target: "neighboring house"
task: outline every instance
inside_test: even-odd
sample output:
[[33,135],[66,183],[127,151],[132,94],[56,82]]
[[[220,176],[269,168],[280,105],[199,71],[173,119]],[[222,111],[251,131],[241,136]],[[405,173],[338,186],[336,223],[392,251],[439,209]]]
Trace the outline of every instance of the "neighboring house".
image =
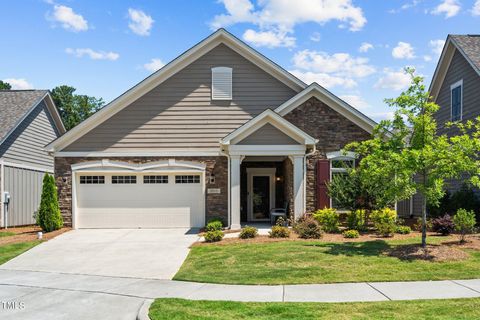
[[26,225],[35,223],[34,214],[39,208],[43,177],[46,172],[53,173],[54,169],[54,158],[44,150],[45,146],[64,133],[65,129],[49,92],[45,90],[0,90],[0,193],[1,197],[0,208],[0,225],[5,228],[5,219],[4,192],[8,192],[10,196],[10,201],[8,205],[8,226]]
[[289,212],[296,217],[310,211],[330,205],[325,183],[334,175],[345,171],[343,163],[353,161],[351,156],[339,152],[349,142],[369,139],[375,122],[316,83],[308,85],[224,30],[220,29],[123,94],[85,121],[46,147],[55,157],[55,171],[61,209],[65,222],[76,228],[201,227],[211,218],[220,216],[230,228],[239,228],[242,222],[269,221],[269,209],[289,203]]

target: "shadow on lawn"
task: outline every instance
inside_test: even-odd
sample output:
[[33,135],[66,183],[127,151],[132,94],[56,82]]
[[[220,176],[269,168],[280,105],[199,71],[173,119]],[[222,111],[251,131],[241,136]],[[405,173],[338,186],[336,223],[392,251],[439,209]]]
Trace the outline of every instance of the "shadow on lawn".
[[392,249],[392,246],[383,240],[374,240],[376,241],[358,242],[336,243],[308,244],[305,244],[305,246],[314,246],[321,247],[326,249],[323,253],[334,255],[357,256],[378,256],[383,254],[383,253]]

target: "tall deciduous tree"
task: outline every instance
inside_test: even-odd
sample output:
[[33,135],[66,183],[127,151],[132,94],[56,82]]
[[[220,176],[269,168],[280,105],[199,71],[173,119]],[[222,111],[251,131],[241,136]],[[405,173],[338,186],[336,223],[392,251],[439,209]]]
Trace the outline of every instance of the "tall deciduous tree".
[[480,186],[480,121],[466,121],[462,123],[452,123],[448,125],[458,127],[458,134],[450,137],[446,135],[439,135],[437,131],[437,124],[433,116],[440,107],[433,102],[423,83],[423,78],[415,75],[413,69],[405,69],[411,75],[412,81],[410,87],[394,99],[387,99],[386,103],[395,110],[393,119],[381,121],[374,130],[372,139],[361,142],[355,142],[347,146],[347,150],[355,151],[361,158],[359,166],[355,169],[362,172],[363,182],[367,185],[382,185],[386,194],[397,201],[409,198],[416,193],[421,194],[423,199],[422,212],[422,246],[426,247],[426,222],[427,218],[426,203],[437,205],[444,194],[444,188],[447,180],[460,178],[466,174],[470,183],[476,186]]
[[52,89],[52,97],[58,109],[63,122],[67,130],[69,130],[90,116],[102,107],[103,107],[104,103],[103,99],[84,95],[79,95],[75,94],[76,89],[70,86],[62,85]]
[[0,80],[0,90],[11,90],[11,85],[7,82],[3,82],[5,81]]

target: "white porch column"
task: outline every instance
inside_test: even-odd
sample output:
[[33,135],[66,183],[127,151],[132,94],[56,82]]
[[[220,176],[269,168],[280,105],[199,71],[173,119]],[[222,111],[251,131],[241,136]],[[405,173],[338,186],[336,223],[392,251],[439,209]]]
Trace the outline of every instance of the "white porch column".
[[305,213],[305,184],[304,161],[304,155],[299,156],[289,156],[293,164],[293,186],[294,208],[294,215],[296,219]]
[[241,221],[240,208],[240,167],[242,160],[242,156],[230,156],[230,178],[231,204],[231,229],[241,229],[240,219]]

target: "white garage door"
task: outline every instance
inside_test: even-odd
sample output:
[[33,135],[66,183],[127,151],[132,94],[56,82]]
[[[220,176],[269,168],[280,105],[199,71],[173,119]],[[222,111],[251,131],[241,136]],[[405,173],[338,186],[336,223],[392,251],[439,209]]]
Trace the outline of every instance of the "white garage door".
[[91,174],[79,173],[76,177],[76,227],[81,228],[153,228],[176,227],[204,227],[204,181],[200,174],[184,173],[171,173],[165,174],[149,173],[141,174],[109,173],[95,173]]

